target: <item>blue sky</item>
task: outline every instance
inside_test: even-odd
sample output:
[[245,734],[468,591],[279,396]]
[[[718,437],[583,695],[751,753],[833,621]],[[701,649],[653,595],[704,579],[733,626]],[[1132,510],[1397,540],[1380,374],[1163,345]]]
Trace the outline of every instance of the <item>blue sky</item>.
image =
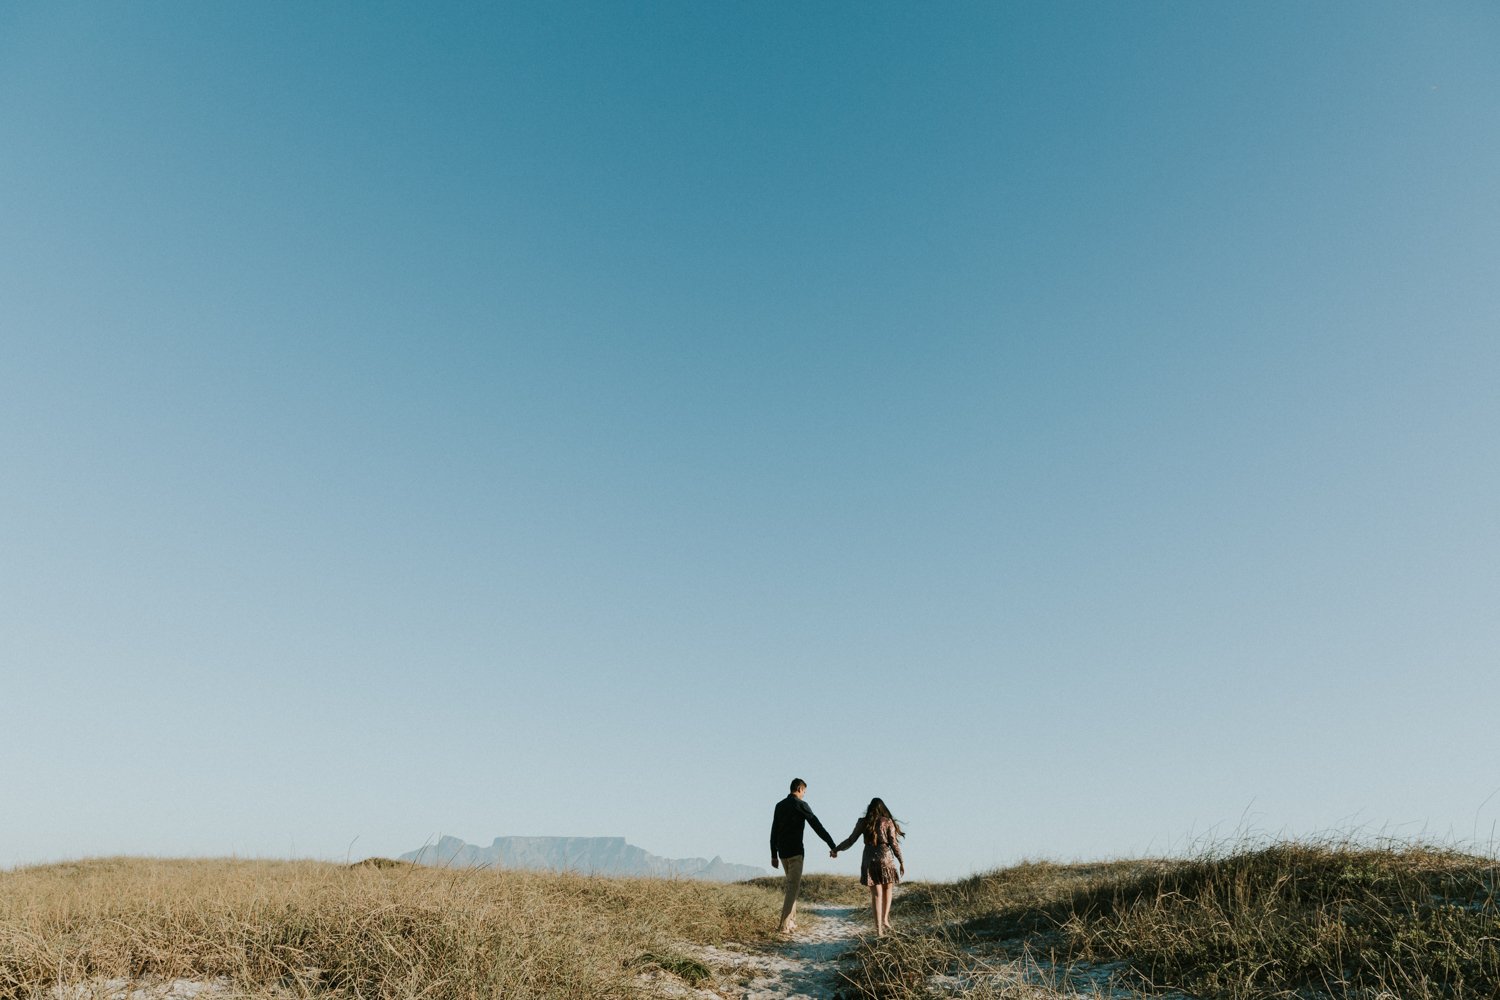
[[1489,5],[891,4],[14,6],[0,12],[0,736],[0,865],[109,853],[342,857],[399,853],[438,835],[621,835],[652,851],[764,864],[770,809],[795,774],[838,836],[875,794],[907,822],[913,876],[947,878],[1024,857],[1091,857],[1172,850],[1241,828],[1296,835],[1353,829],[1486,842],[1500,817],[1500,740],[1487,720],[1500,695],[1500,272],[1500,17]]

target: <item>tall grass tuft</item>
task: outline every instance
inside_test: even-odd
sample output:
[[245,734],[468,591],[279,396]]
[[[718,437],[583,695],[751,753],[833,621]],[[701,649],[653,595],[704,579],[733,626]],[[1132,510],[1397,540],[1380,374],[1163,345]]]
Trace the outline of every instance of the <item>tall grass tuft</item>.
[[[946,955],[948,971],[962,968],[978,950],[1031,950],[1055,962],[1123,963],[1137,987],[1147,991],[1182,990],[1199,997],[1239,1000],[1279,997],[1369,998],[1381,995],[1458,1000],[1500,997],[1500,910],[1496,861],[1445,848],[1416,844],[1363,845],[1331,841],[1208,851],[1195,858],[1082,865],[1024,864],[949,884],[912,886],[896,903],[897,916],[927,941],[904,965],[935,970]],[[922,995],[900,974],[868,977],[864,996],[902,997]],[[865,962],[888,962],[889,956],[876,950]]]
[[1420,846],[1359,847],[1354,845],[1281,843],[1252,852],[1207,857],[1136,874],[1076,895],[1063,928],[1069,947],[1079,955],[1126,958],[1145,979],[1219,997],[1265,997],[1303,989],[1339,997],[1392,991],[1403,998],[1500,996],[1500,914],[1495,893],[1496,863],[1445,849]]
[[[412,866],[343,866],[306,862],[105,859],[0,873],[0,997],[19,1000],[62,986],[111,980],[226,979],[236,990],[253,995],[399,996],[454,1000],[501,996],[546,998],[629,997],[639,992],[636,976],[643,962],[657,965],[681,941],[709,943],[763,935],[779,914],[775,894],[755,887],[660,880],[607,879],[564,874],[431,869]],[[680,969],[696,979],[699,969]]]

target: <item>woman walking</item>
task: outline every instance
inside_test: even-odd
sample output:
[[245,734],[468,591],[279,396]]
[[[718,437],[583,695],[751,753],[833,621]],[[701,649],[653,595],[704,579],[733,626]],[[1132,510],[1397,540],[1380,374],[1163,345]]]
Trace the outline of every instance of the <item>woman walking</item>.
[[870,887],[873,913],[878,934],[883,935],[889,931],[889,915],[893,888],[904,875],[904,860],[901,853],[899,842],[904,833],[882,800],[877,797],[871,800],[864,815],[857,822],[849,837],[831,852],[830,857],[834,857],[862,837],[864,845],[861,863],[860,883]]

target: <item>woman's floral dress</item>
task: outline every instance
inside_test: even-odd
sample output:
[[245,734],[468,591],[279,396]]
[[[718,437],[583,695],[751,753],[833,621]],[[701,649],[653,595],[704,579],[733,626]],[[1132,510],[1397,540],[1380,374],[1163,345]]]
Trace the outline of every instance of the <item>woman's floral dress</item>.
[[904,864],[894,821],[885,817],[877,818],[873,832],[866,830],[866,819],[862,816],[847,839],[835,849],[841,852],[849,847],[863,835],[864,842],[860,874],[860,884],[867,885],[897,884],[900,879],[900,869]]

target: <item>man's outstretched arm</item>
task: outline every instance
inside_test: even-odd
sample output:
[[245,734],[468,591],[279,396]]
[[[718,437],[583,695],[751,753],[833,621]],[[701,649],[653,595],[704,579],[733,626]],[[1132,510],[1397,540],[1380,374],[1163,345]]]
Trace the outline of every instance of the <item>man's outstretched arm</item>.
[[812,827],[815,833],[828,845],[831,850],[837,850],[836,843],[806,803],[798,800],[803,816]]

